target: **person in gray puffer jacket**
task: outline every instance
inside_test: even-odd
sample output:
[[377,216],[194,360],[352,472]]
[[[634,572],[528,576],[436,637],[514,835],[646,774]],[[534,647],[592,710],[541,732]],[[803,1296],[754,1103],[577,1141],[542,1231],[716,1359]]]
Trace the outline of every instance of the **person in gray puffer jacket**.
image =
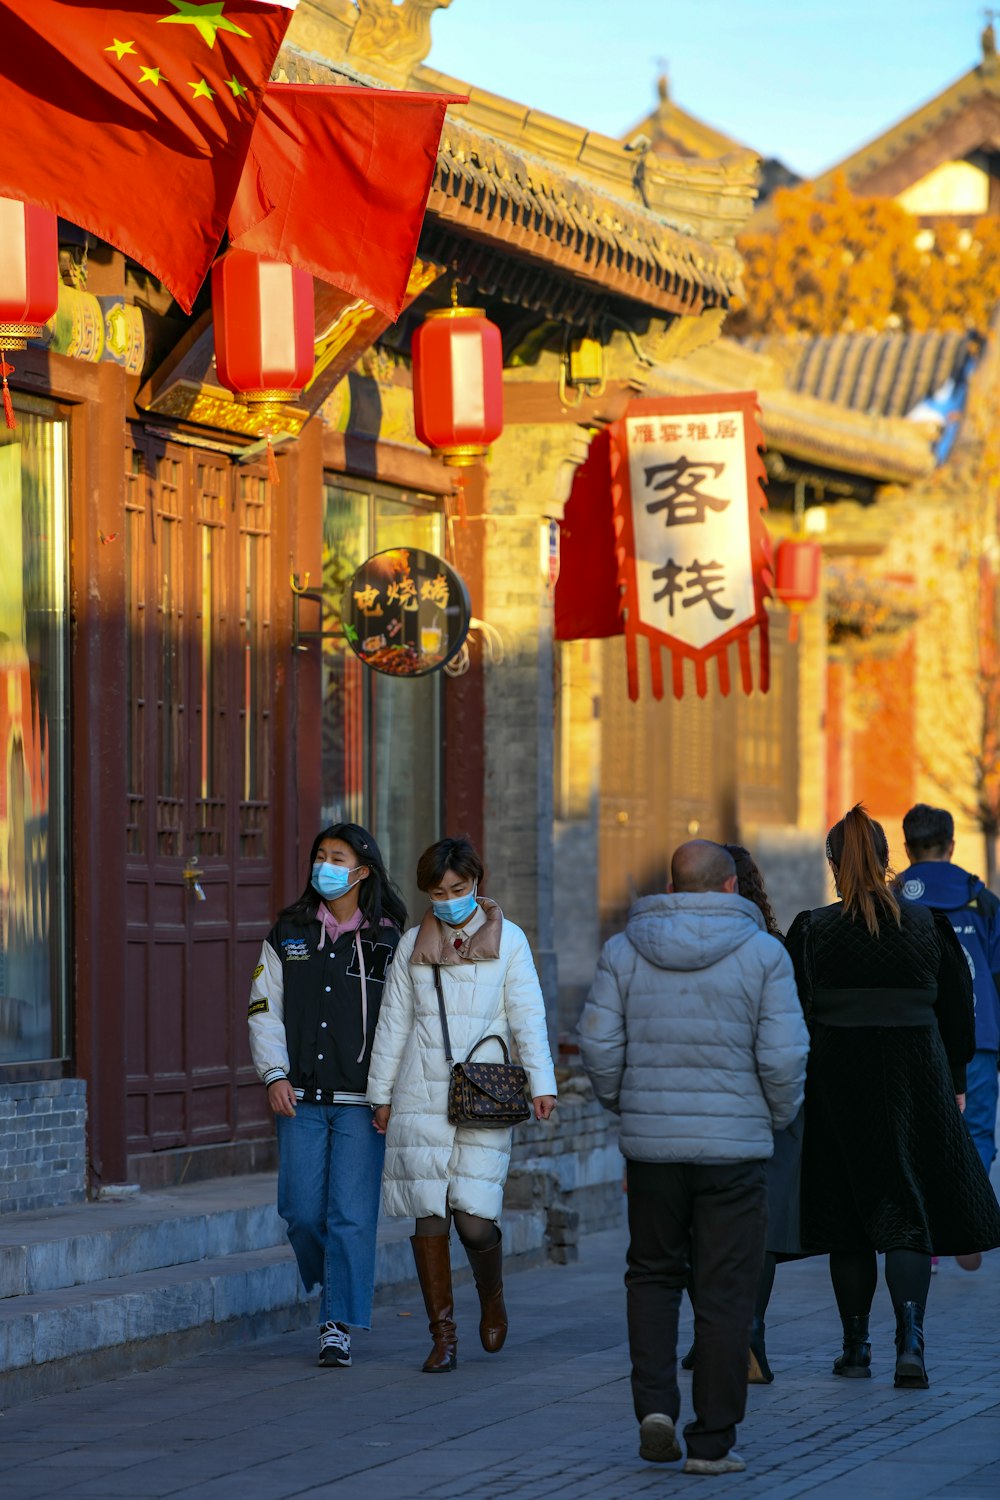
[[605,945],[579,1027],[580,1055],[600,1102],[621,1116],[621,1150],[626,1158],[630,1238],[626,1286],[634,1404],[640,1424],[640,1456],[658,1462],[681,1457],[673,1426],[681,1408],[675,1361],[680,1294],[687,1286],[695,1312],[694,1420],[685,1427],[688,1473],[724,1473],[745,1467],[731,1450],[745,1407],[749,1330],[766,1241],[765,1161],[773,1152],[773,1132],[791,1123],[803,1100],[808,1039],[790,960],[780,942],[766,933],[759,908],[736,894],[735,864],[725,847],[696,839],[674,852],[670,893],[636,901],[625,929]]

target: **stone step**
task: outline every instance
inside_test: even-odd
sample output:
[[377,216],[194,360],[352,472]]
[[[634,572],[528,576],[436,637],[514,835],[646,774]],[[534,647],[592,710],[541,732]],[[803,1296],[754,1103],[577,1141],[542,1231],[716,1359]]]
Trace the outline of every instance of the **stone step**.
[[164,1267],[276,1247],[285,1243],[284,1226],[275,1209],[276,1178],[270,1175],[204,1182],[186,1187],[9,1216],[0,1221],[0,1299],[35,1294],[131,1276]]
[[[187,1227],[201,1246],[255,1232],[256,1216],[239,1222],[202,1225],[202,1219],[231,1219],[235,1207],[221,1207],[213,1214],[179,1213],[161,1201],[150,1206],[154,1222],[142,1220],[140,1203],[131,1201],[126,1221],[108,1223],[102,1232],[116,1242],[107,1248],[108,1263],[126,1264],[130,1242],[136,1246],[135,1261],[160,1257],[173,1247],[181,1257],[177,1261],[60,1285],[21,1290],[0,1300],[0,1403],[10,1404],[181,1359],[219,1342],[244,1342],[316,1323],[317,1298],[303,1293],[293,1256],[282,1234],[279,1243],[195,1257],[177,1238]],[[391,1220],[380,1223],[376,1265],[376,1305],[386,1292],[414,1282],[409,1222]],[[521,1211],[505,1215],[504,1232],[508,1272],[547,1259],[545,1213]],[[96,1264],[88,1248],[83,1266],[73,1259],[85,1253],[78,1245],[92,1236],[75,1232],[43,1241],[39,1223],[20,1239],[31,1266],[64,1268],[50,1276],[65,1274],[75,1265],[90,1272]],[[468,1280],[470,1274],[460,1248],[452,1239],[456,1281]],[[61,1210],[59,1228],[65,1228],[69,1210]],[[3,1226],[9,1241],[13,1226]]]

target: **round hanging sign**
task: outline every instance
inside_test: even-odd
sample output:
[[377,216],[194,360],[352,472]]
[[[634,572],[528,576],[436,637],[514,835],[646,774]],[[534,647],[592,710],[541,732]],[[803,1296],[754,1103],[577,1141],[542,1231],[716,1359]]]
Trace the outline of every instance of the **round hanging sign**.
[[366,666],[394,677],[419,677],[442,669],[462,647],[470,626],[471,609],[467,588],[458,573],[439,556],[414,548],[395,548],[377,553],[360,565],[345,588],[342,607],[343,632],[352,648]]

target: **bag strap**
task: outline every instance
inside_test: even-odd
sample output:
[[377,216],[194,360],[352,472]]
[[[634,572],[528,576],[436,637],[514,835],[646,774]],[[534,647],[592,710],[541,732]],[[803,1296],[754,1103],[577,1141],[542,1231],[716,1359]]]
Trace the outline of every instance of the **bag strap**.
[[453,1058],[445,1008],[439,965],[433,965],[434,980],[438,1001],[446,1058],[449,1064],[453,1066]]
[[502,1037],[497,1034],[490,1034],[480,1039],[471,1050],[465,1060],[470,1063],[476,1051],[487,1041],[494,1040],[498,1042],[502,1050],[505,1064],[510,1065],[510,1058],[507,1046]]

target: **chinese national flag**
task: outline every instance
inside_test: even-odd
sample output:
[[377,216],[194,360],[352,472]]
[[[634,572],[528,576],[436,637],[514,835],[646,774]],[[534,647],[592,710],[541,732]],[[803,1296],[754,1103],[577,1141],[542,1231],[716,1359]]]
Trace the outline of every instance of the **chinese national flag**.
[[267,90],[258,118],[242,181],[229,221],[231,245],[303,268],[396,318],[401,310],[431,186],[447,104],[465,101],[463,96],[448,96],[348,86],[274,84]]
[[0,148],[0,194],[44,206],[121,249],[164,283],[185,310],[189,310],[220,244],[269,76],[297,0],[136,0],[115,6],[84,0],[0,0],[0,95],[3,111],[3,139]]

